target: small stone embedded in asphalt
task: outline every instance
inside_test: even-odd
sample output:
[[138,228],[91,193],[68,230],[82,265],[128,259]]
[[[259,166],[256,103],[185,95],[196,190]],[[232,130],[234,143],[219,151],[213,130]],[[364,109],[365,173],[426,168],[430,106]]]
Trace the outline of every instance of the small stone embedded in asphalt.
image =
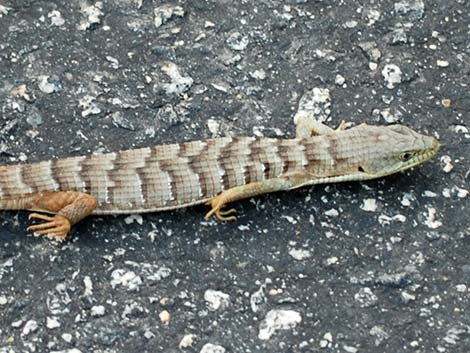
[[105,307],[102,305],[94,305],[90,310],[90,314],[93,318],[94,317],[104,316],[106,311]]
[[382,344],[382,342],[389,339],[390,335],[385,331],[383,326],[379,326],[377,325],[375,326],[374,326],[370,329],[369,334],[374,337],[375,337],[375,345],[378,346]]
[[265,293],[266,287],[266,285],[261,285],[259,289],[255,292],[251,294],[250,299],[250,306],[253,312],[255,313],[260,312],[260,311],[265,309],[267,301],[267,298]]
[[366,198],[368,199],[364,199],[360,207],[363,211],[370,212],[376,212],[378,207],[377,202],[377,200],[372,198]]
[[292,310],[275,309],[268,312],[263,320],[260,324],[258,338],[262,340],[269,340],[277,331],[282,330],[287,330],[295,328],[299,324],[301,324],[302,318],[299,312]]
[[161,6],[154,9],[154,24],[156,28],[160,27],[171,19],[177,17],[183,17],[185,14],[183,7],[171,4],[166,4]]
[[161,68],[162,71],[170,77],[171,83],[162,83],[161,85],[165,91],[167,95],[179,95],[187,91],[192,85],[194,81],[190,76],[183,76],[180,72],[179,67],[175,64],[171,62],[166,62]]
[[50,94],[54,92],[58,91],[59,88],[54,83],[47,81],[49,80],[49,76],[43,75],[39,77],[38,82],[38,86],[39,88],[43,93]]
[[220,310],[218,309],[224,310],[229,306],[230,302],[230,296],[222,291],[218,291],[209,289],[205,291],[204,296],[204,300],[205,300],[209,310],[213,311]]
[[78,29],[83,31],[91,28],[93,25],[101,23],[101,17],[105,14],[102,12],[103,6],[103,2],[97,1],[93,6],[85,2],[82,3],[80,10],[83,16],[83,18],[80,22]]
[[226,351],[226,350],[223,346],[210,343],[206,343],[202,348],[200,351],[200,353],[225,353]]
[[359,290],[359,292],[354,295],[355,300],[360,303],[361,308],[362,307],[368,307],[372,306],[376,304],[378,300],[378,298],[372,291],[369,287],[364,287]]
[[424,2],[421,0],[402,0],[394,4],[394,11],[398,14],[405,17],[410,21],[414,22],[420,20],[424,16],[425,6]]
[[385,65],[382,71],[382,75],[384,78],[386,86],[389,89],[393,89],[397,84],[401,83],[402,79],[402,72],[400,68],[397,65],[393,64],[388,64],[386,65]]
[[289,250],[289,255],[293,257],[296,260],[301,261],[311,257],[311,253],[309,250],[305,249],[297,249],[293,248]]
[[196,335],[192,334],[185,334],[179,343],[178,347],[181,349],[183,349],[188,348],[192,346],[196,338]]
[[249,39],[248,36],[243,35],[239,32],[234,32],[229,35],[229,36],[226,41],[227,44],[230,49],[237,51],[242,51],[246,49],[249,43]]
[[38,328],[39,327],[37,321],[33,320],[30,320],[25,323],[25,324],[22,331],[22,336],[26,336],[36,331]]

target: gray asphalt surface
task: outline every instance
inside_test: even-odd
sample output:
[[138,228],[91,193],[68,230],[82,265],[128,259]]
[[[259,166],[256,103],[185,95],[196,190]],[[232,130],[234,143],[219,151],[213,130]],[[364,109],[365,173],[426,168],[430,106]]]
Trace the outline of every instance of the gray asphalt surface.
[[317,113],[334,127],[343,119],[353,123],[384,124],[398,122],[439,137],[443,145],[438,157],[416,169],[378,181],[330,185],[262,196],[236,204],[240,217],[235,225],[203,220],[207,207],[138,216],[88,218],[75,227],[67,242],[60,245],[26,233],[27,212],[2,212],[0,236],[0,352],[213,352],[470,352],[469,171],[470,2],[466,0],[337,1],[273,0],[234,2],[223,0],[165,2],[142,0],[64,1],[0,0],[0,163],[9,164],[229,135],[294,136],[293,118],[301,98],[320,91],[327,96]]

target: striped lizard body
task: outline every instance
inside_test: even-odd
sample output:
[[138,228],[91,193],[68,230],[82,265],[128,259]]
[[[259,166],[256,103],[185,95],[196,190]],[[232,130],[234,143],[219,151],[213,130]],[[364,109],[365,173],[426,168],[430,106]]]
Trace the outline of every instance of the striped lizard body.
[[[435,138],[419,134],[401,125],[383,126],[373,126],[361,125],[348,129],[333,130],[312,120],[303,119],[297,126],[297,138],[285,139],[242,137],[229,137],[137,149],[118,152],[60,159],[36,163],[0,167],[0,209],[23,209],[36,211],[29,216],[46,222],[31,226],[27,229],[61,240],[65,238],[72,225],[90,214],[103,215],[108,214],[139,213],[168,210],[204,203],[210,204],[212,208],[207,217],[214,215],[223,220],[234,220],[233,210],[223,211],[223,207],[229,202],[269,192],[292,189],[303,186],[322,183],[370,179],[385,176],[414,166],[432,157],[438,150],[439,144]],[[53,213],[52,217],[42,213]]]

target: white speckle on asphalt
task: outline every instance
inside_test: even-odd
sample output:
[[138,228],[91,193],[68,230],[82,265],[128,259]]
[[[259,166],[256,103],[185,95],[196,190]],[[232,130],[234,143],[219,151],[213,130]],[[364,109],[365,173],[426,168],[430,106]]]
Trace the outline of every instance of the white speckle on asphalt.
[[104,316],[105,312],[106,311],[104,306],[102,305],[94,305],[90,310],[90,315],[93,317],[97,317]]
[[111,283],[112,289],[119,285],[122,286],[127,287],[129,291],[137,290],[140,286],[142,284],[142,280],[140,276],[138,276],[135,272],[131,271],[127,271],[123,269],[115,269],[111,274]]
[[213,119],[208,119],[207,124],[209,130],[213,136],[214,136],[218,135],[219,131],[220,123],[217,121]]
[[320,341],[319,346],[320,344],[320,348],[324,349],[331,346],[333,341],[333,337],[331,333],[332,332],[326,332],[323,336],[323,337]]
[[449,62],[446,60],[437,60],[437,62],[436,63],[438,67],[440,67],[444,68],[449,66]]
[[259,69],[252,72],[250,72],[250,76],[255,79],[260,80],[264,80],[266,77],[266,73],[263,69]]
[[26,336],[34,332],[38,329],[38,323],[34,320],[30,320],[26,322],[24,326],[21,334],[22,336]]
[[138,214],[133,214],[124,218],[124,222],[127,224],[138,223],[136,224],[142,225],[143,223],[143,219],[142,215]]
[[195,341],[196,335],[192,334],[185,334],[179,343],[178,347],[181,349],[183,349],[191,347]]
[[209,289],[205,291],[204,296],[204,300],[205,300],[209,310],[211,311],[215,311],[219,309],[223,310],[229,306],[230,302],[230,296],[222,291],[218,291]]
[[342,75],[338,74],[337,74],[335,78],[335,84],[339,86],[341,86],[345,83],[345,79]]
[[268,312],[264,320],[260,323],[259,330],[258,338],[262,340],[268,340],[279,330],[285,330],[294,328],[301,323],[302,319],[300,313],[290,310],[275,309]]
[[158,28],[169,21],[171,18],[176,17],[183,17],[185,13],[184,9],[180,6],[176,6],[171,4],[162,5],[162,6],[154,8],[154,24],[156,28]]
[[311,253],[309,250],[303,249],[290,249],[288,254],[296,260],[301,261],[311,257]]
[[333,208],[332,209],[325,211],[324,214],[329,217],[335,217],[339,216],[339,214],[338,210],[337,210]]
[[225,353],[226,351],[226,350],[223,346],[217,345],[210,343],[206,343],[202,348],[200,351],[200,353]]
[[442,155],[440,159],[441,165],[444,172],[449,173],[453,168],[452,160],[450,156],[446,155]]
[[48,19],[49,17],[51,21],[51,25],[59,27],[65,24],[65,21],[60,12],[56,10],[54,10],[49,13],[48,14]]
[[54,317],[47,317],[46,320],[46,327],[49,329],[53,329],[57,328],[61,326],[59,321]]
[[68,333],[65,333],[61,335],[61,337],[65,342],[70,343],[71,343],[71,342],[73,338],[73,336],[72,335]]
[[95,24],[100,24],[101,20],[100,18],[105,14],[102,12],[103,4],[100,0],[93,5],[90,5],[84,2],[81,7],[80,11],[85,18],[81,20],[78,29],[84,31],[90,28]]
[[170,95],[174,94],[179,95],[187,91],[192,85],[194,81],[190,76],[182,76],[178,67],[175,63],[167,62],[161,68],[162,71],[170,77],[171,81],[170,83],[163,83],[162,86],[166,93]]
[[229,35],[229,36],[226,41],[227,44],[230,49],[237,51],[242,51],[246,49],[249,43],[249,39],[248,36],[244,36],[239,32],[234,32]]
[[376,212],[377,208],[377,203],[376,199],[372,198],[366,198],[368,199],[364,199],[360,207],[363,210],[369,212]]
[[388,89],[392,89],[396,86],[394,85],[401,83],[402,78],[402,74],[401,70],[397,65],[393,64],[386,64],[382,71],[382,74],[384,78],[386,86]]
[[432,207],[428,207],[427,212],[425,215],[425,219],[424,224],[430,228],[431,229],[435,229],[441,226],[442,226],[442,222],[438,220],[436,220],[437,211],[436,209]]
[[58,89],[53,83],[48,82],[49,76],[43,75],[39,77],[38,87],[43,93],[50,94],[54,92]]
[[84,295],[85,296],[92,296],[93,294],[93,284],[91,279],[89,276],[85,276],[83,280],[85,286]]

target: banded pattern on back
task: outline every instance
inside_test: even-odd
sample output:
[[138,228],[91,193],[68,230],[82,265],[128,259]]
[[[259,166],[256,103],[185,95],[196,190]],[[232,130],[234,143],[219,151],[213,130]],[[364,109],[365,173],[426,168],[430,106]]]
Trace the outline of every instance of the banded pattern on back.
[[325,168],[330,164],[333,151],[327,152],[331,142],[320,136],[313,142],[264,138],[240,137],[233,138],[229,137],[177,144],[172,144],[111,153],[68,158],[24,165],[17,165],[0,168],[0,199],[11,196],[15,197],[47,191],[70,190],[85,192],[94,196],[98,204],[95,214],[140,212],[155,211],[183,207],[204,202],[225,190],[238,186],[281,176],[289,173],[302,171],[305,167],[314,163]]

